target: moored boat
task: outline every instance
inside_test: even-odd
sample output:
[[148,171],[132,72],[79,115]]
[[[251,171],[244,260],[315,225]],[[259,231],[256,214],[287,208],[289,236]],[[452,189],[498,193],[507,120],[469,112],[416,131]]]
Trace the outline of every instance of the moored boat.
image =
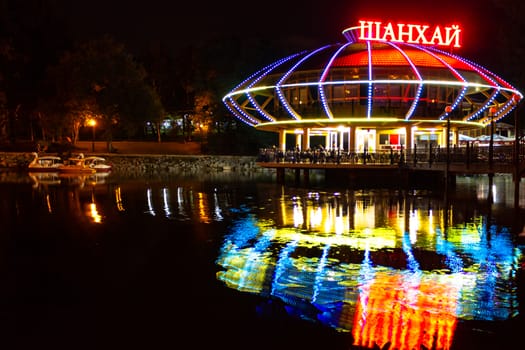
[[35,173],[36,172],[58,172],[59,170],[64,164],[61,158],[57,156],[48,155],[44,156],[40,156],[35,152],[31,153],[34,157],[28,165],[27,167],[28,171]]
[[70,158],[61,166],[58,169],[60,173],[75,174],[92,174],[96,172],[95,169],[86,164],[85,159],[83,154],[79,154],[78,157]]
[[84,158],[84,161],[86,165],[94,169],[98,173],[107,173],[111,171],[112,169],[112,164],[109,163],[105,158],[98,156],[89,156]]

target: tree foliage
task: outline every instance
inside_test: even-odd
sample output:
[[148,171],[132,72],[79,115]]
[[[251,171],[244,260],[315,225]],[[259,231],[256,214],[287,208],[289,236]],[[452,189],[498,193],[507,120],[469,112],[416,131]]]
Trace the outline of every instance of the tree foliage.
[[60,125],[59,129],[66,131],[74,137],[78,134],[78,128],[86,124],[89,119],[95,118],[106,132],[106,139],[110,141],[112,137],[112,132],[117,126],[124,130],[128,137],[135,137],[146,120],[155,119],[163,114],[163,108],[158,95],[152,87],[148,84],[146,71],[125,49],[123,45],[117,43],[111,38],[106,36],[100,39],[81,43],[73,50],[64,53],[60,58],[59,63],[49,69],[47,82],[51,92],[45,103],[40,105],[45,120],[44,125],[51,123]]

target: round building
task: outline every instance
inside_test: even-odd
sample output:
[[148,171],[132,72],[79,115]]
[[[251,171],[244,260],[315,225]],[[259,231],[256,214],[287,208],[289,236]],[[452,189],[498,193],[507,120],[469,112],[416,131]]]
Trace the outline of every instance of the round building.
[[252,74],[223,98],[223,102],[236,118],[260,130],[279,133],[279,148],[283,150],[298,147],[305,149],[320,146],[358,152],[377,152],[404,149],[421,146],[444,146],[447,142],[446,134],[449,129],[450,144],[457,144],[462,133],[495,123],[516,108],[523,95],[510,84],[485,68],[453,53],[458,46],[460,32],[457,26],[429,28],[425,25],[396,24],[366,21],[359,21],[361,25],[343,30],[344,42],[328,45],[312,50],[307,50],[282,58]]

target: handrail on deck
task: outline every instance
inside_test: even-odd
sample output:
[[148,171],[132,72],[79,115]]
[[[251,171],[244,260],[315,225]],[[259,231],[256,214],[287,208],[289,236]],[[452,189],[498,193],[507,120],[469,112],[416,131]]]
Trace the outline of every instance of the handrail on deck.
[[[452,165],[452,171],[468,171],[489,173],[494,172],[515,173],[517,164],[520,177],[525,175],[525,145],[520,142],[518,162],[515,157],[515,149],[514,145],[494,147],[493,153],[489,151],[489,147],[451,147],[448,156],[445,148],[436,147],[429,150],[421,147],[410,149],[390,150],[374,152],[363,152],[347,151],[336,149],[320,149],[301,151],[297,149],[284,152],[276,148],[265,148],[260,151],[256,162],[263,163],[303,164],[304,166],[318,164],[365,165],[398,165],[413,168],[442,169],[447,163]],[[490,158],[491,153],[493,158],[491,163]]]

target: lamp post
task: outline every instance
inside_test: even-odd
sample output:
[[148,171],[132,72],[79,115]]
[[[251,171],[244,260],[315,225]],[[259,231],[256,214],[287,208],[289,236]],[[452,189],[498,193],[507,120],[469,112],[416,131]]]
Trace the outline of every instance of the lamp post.
[[445,178],[446,176],[446,182],[447,184],[449,180],[450,160],[450,115],[452,111],[452,107],[448,104],[445,108],[445,112],[447,113],[447,117],[446,138],[446,173]]
[[514,115],[514,127],[515,131],[514,152],[514,206],[516,210],[519,210],[519,186],[521,177],[520,168],[520,127],[518,113],[518,108],[517,106],[520,100],[519,95],[513,95]]
[[489,110],[490,115],[491,119],[491,128],[490,133],[491,131],[489,146],[489,168],[490,174],[492,174],[493,168],[493,164],[494,144],[494,116],[496,112],[496,108],[492,106]]
[[92,152],[94,152],[95,146],[95,134],[96,120],[94,119],[90,119],[89,122],[89,124],[92,128]]
[[446,159],[445,182],[445,189],[444,193],[445,207],[445,234],[448,234],[448,216],[449,198],[448,194],[449,190],[449,183],[450,161],[450,119],[452,111],[452,106],[448,105],[445,107],[445,111],[447,114],[446,137]]

